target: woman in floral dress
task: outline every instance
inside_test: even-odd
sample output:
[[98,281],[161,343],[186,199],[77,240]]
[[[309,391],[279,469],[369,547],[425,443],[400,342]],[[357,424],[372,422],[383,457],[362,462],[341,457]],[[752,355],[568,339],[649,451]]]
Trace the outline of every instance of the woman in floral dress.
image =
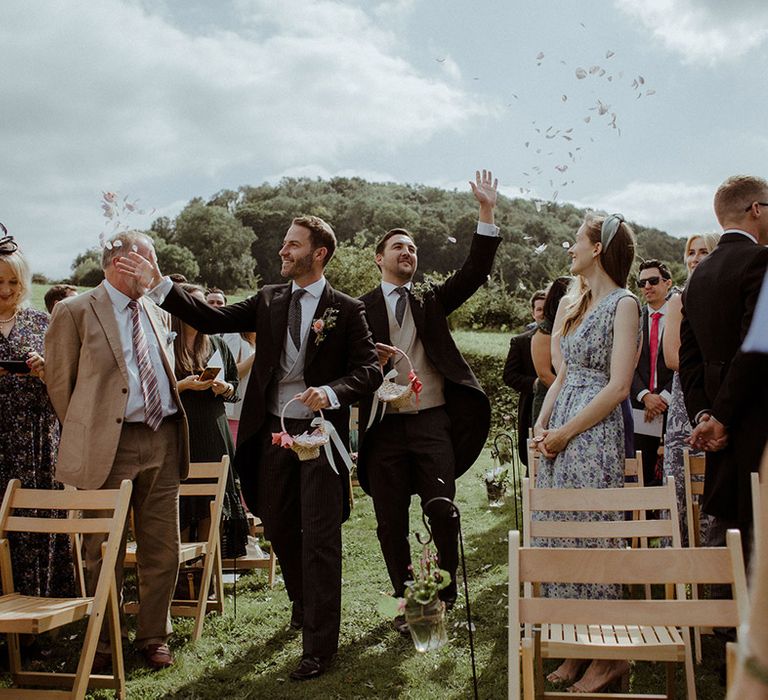
[[[42,356],[45,332],[48,326],[48,314],[24,307],[32,285],[29,268],[12,237],[0,238],[0,360],[23,361],[31,370],[27,373],[0,368],[0,493],[4,494],[10,479],[19,478],[23,487],[39,489],[59,489],[63,487],[53,477],[59,437],[59,425],[44,385],[44,362]],[[74,572],[69,536],[15,533],[11,537],[12,564],[15,590],[26,595],[63,597],[74,595]]]
[[[664,361],[667,367],[674,371],[670,403],[667,414],[666,432],[664,439],[664,475],[674,476],[683,544],[688,545],[688,535],[686,522],[685,482],[683,452],[686,447],[685,440],[690,436],[692,428],[686,409],[678,370],[679,366],[680,332],[682,317],[682,296],[680,292],[674,292],[667,301],[667,313],[663,338]],[[688,279],[702,259],[715,249],[719,239],[719,234],[708,233],[691,235],[686,242],[684,261],[688,271]]]
[[[587,287],[565,313],[561,345],[563,361],[554,383],[548,392],[534,430],[534,439],[542,456],[535,486],[546,488],[603,488],[624,486],[624,424],[620,405],[629,392],[640,345],[640,318],[638,301],[625,287],[634,256],[635,246],[633,232],[619,214],[604,218],[588,217],[577,233],[576,242],[569,250],[572,274],[583,275]],[[576,681],[583,662],[579,660],[567,660],[547,678],[552,682],[570,684],[571,692],[597,692],[626,673],[629,667],[626,661],[593,660],[581,679]],[[622,593],[619,585],[573,585],[559,584],[546,586],[544,594],[555,597],[616,598]],[[591,546],[583,541],[569,539],[543,542],[544,545],[566,547]],[[598,519],[594,513],[559,513],[557,517],[567,520]]]

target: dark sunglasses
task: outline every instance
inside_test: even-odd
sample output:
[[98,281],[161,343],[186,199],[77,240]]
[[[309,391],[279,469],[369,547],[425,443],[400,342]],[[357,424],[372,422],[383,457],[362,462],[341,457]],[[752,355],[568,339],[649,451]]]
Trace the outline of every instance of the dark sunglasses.
[[659,284],[662,278],[663,277],[657,276],[647,278],[643,279],[637,278],[637,286],[642,289],[646,286],[646,283],[648,283],[652,286],[655,286]]

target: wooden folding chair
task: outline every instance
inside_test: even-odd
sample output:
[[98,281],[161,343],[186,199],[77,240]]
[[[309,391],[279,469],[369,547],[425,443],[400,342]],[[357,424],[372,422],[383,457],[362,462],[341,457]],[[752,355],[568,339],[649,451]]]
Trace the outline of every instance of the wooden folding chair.
[[[638,450],[633,458],[625,458],[625,486],[638,487],[644,487],[644,481],[642,465],[642,453]],[[534,485],[538,469],[540,453],[531,439],[529,439],[527,445],[529,466],[528,464],[528,477]]]
[[[229,466],[229,457],[225,454],[220,462],[190,463],[188,479],[180,484],[179,497],[211,497],[210,506],[210,525],[207,541],[184,542],[180,544],[180,562],[182,566],[202,560],[202,572],[196,600],[179,599],[172,602],[171,615],[196,618],[191,639],[196,642],[202,634],[205,615],[208,611],[223,612],[224,599],[222,577],[222,566],[220,548],[220,527]],[[136,542],[129,542],[126,551],[125,566],[136,566]],[[124,607],[125,613],[137,613],[141,601],[125,603]],[[216,594],[209,600],[209,592],[212,585]]]
[[[81,700],[89,688],[114,688],[119,698],[126,698],[125,677],[115,575],[115,566],[128,513],[132,484],[126,479],[117,490],[39,490],[22,488],[20,480],[12,479],[8,486],[0,510],[0,575],[2,579],[3,594],[0,598],[0,632],[7,635],[10,671],[15,685],[42,686],[47,689],[0,689],[0,697],[16,698],[69,698]],[[9,532],[59,533],[72,535],[103,534],[108,538],[102,549],[103,561],[93,597],[80,596],[72,598],[50,598],[20,595],[14,589]],[[76,673],[31,672],[22,670],[19,647],[19,634],[40,634],[88,616],[88,621]],[[113,675],[92,675],[91,671],[99,637],[106,616],[110,630]],[[71,517],[55,519],[38,511],[113,511],[111,515],[88,518]],[[37,511],[35,515],[14,515],[16,509]],[[67,690],[53,689],[64,686]]]
[[689,546],[701,546],[700,508],[700,500],[704,491],[705,455],[694,455],[686,448],[683,452],[683,456],[685,480],[686,520]]
[[[590,549],[532,548],[520,547],[520,533],[509,531],[509,671],[508,698],[513,699],[565,698],[567,693],[550,693],[543,690],[542,658],[549,658],[668,661],[667,695],[642,695],[643,700],[670,698],[674,693],[673,663],[685,663],[687,696],[691,700],[696,697],[692,663],[686,628],[702,625],[737,627],[747,608],[736,600],[746,600],[746,584],[739,532],[728,532],[728,548]],[[677,595],[675,600],[597,600],[520,596],[521,584],[527,591],[542,583],[613,584],[655,584],[674,585]],[[738,599],[686,600],[685,584],[698,585],[705,583],[731,584]],[[595,693],[585,697],[622,697],[613,694]]]

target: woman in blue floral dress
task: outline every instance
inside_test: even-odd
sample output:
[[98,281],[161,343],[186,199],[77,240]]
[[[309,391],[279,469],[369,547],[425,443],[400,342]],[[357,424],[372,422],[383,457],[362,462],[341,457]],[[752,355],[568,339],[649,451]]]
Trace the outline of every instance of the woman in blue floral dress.
[[[22,361],[32,370],[27,374],[0,368],[0,494],[4,494],[10,479],[19,478],[23,487],[41,489],[59,489],[63,487],[53,477],[59,437],[59,425],[43,383],[44,363],[42,358],[44,335],[48,325],[48,315],[23,306],[30,289],[29,267],[11,238],[0,239],[0,359]],[[45,535],[26,533],[14,533],[11,538],[12,563],[15,590],[23,594],[61,597],[74,595],[74,574],[70,541],[68,535]]]
[[[624,425],[620,404],[628,394],[640,344],[640,318],[638,301],[625,287],[634,256],[635,246],[633,232],[619,214],[604,218],[588,217],[577,233],[576,242],[569,250],[572,274],[581,274],[588,286],[565,313],[561,345],[563,361],[556,379],[546,396],[540,415],[534,427],[534,439],[542,456],[536,482],[538,488],[603,488],[624,486]],[[555,683],[570,684],[571,692],[597,692],[626,673],[629,667],[626,661],[593,660],[581,679],[576,682],[583,660],[567,660],[547,678]],[[544,594],[554,597],[617,598],[621,595],[620,585],[557,585],[546,586]],[[582,540],[568,539],[541,543],[550,546],[573,547],[596,546]],[[594,513],[560,513],[556,516],[566,520],[597,519]]]

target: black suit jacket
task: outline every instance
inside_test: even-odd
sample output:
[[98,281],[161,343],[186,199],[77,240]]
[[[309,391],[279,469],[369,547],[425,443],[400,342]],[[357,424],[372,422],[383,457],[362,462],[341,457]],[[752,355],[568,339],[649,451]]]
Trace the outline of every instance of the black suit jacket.
[[520,393],[518,404],[517,418],[518,452],[523,463],[528,465],[527,442],[531,422],[533,398],[533,388],[537,375],[533,362],[531,352],[531,340],[537,329],[533,328],[510,338],[510,346],[503,373],[503,382]]
[[[420,300],[409,294],[410,306],[417,332],[429,359],[445,379],[446,410],[455,428],[451,432],[455,455],[455,477],[460,476],[472,465],[485,444],[490,428],[490,403],[475,376],[457,348],[450,331],[447,317],[470,297],[487,279],[492,267],[495,253],[501,240],[498,236],[485,236],[477,234],[473,237],[469,255],[462,267],[441,284],[427,291]],[[362,297],[375,342],[390,344],[388,319],[385,300],[380,286]],[[360,402],[360,444],[358,456],[358,474],[361,486],[368,492],[367,461],[365,434],[372,403],[372,394]],[[372,431],[379,427],[375,422]]]
[[[649,308],[646,304],[642,310],[641,320],[643,333],[641,351],[640,356],[633,377],[630,400],[634,408],[644,408],[644,404],[637,400],[637,395],[644,390],[650,390],[650,353],[649,330]],[[659,350],[657,354],[656,371],[656,390],[653,392],[659,394],[664,390],[671,393],[673,376],[673,371],[668,368],[665,363],[662,349],[663,331],[659,338]]]
[[[285,342],[291,283],[266,286],[256,294],[239,303],[219,308],[212,307],[188,294],[175,284],[161,306],[204,334],[255,331],[257,340],[255,360],[243,403],[234,465],[241,480],[244,496],[251,511],[257,514],[256,475],[259,464],[261,444],[257,438],[267,416],[267,393],[280,376],[280,358]],[[326,330],[324,339],[318,344],[310,330],[304,369],[304,378],[307,386],[331,386],[341,405],[338,410],[324,410],[324,414],[335,427],[346,445],[349,437],[349,406],[375,390],[382,380],[374,346],[361,302],[335,290],[327,282],[313,318],[320,318],[328,307],[338,310],[334,327]],[[342,467],[340,475],[346,495],[348,491],[347,475]],[[345,517],[348,515],[348,498],[344,497]]]
[[751,522],[750,487],[750,472],[757,471],[768,432],[768,357],[755,353],[741,353],[739,349],[750,326],[762,280],[768,266],[768,249],[737,233],[725,233],[713,252],[698,265],[683,294],[683,318],[681,326],[680,374],[687,409],[692,422],[701,411],[708,411],[728,428],[729,444],[723,451],[708,453],[703,504],[704,510],[710,514],[744,523]]

